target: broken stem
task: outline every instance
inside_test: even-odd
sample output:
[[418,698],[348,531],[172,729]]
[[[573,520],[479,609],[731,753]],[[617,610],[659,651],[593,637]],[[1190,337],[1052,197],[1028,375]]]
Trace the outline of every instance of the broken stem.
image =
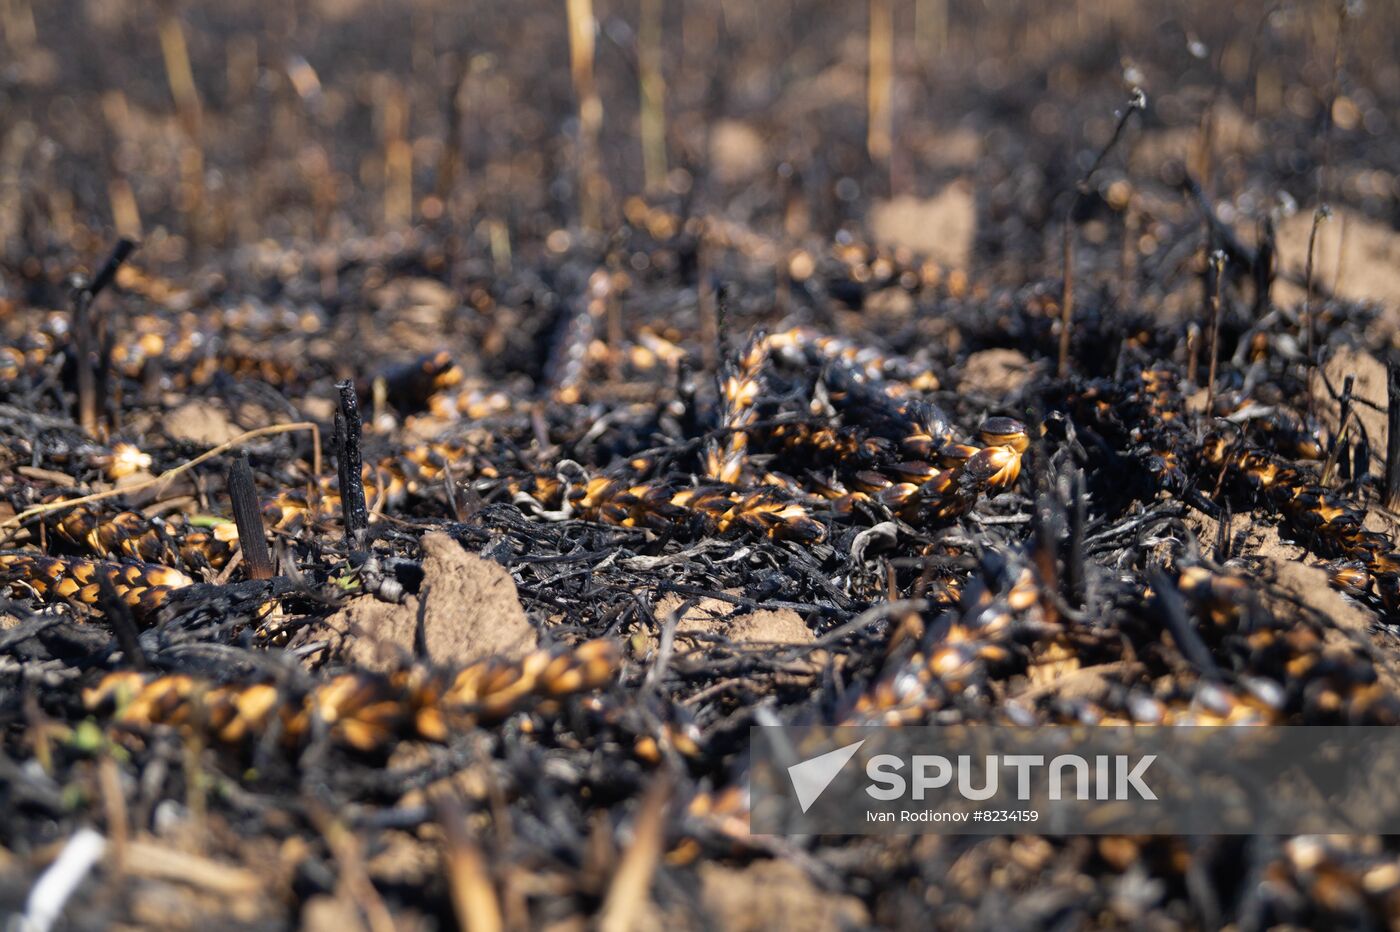
[[93,356],[94,330],[91,319],[92,292],[84,279],[74,277],[72,326],[76,367],[77,409],[79,427],[91,437],[96,432],[96,381]]
[[239,543],[248,578],[257,580],[270,579],[275,575],[273,562],[267,544],[253,476],[246,453],[241,453],[230,466],[227,477],[227,486],[233,513],[239,536]]

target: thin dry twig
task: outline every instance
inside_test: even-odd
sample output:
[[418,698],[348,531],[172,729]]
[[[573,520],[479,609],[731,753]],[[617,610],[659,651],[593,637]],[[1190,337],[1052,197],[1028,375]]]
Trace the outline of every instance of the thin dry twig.
[[36,505],[0,523],[0,528],[17,526],[33,517],[47,513],[137,492],[154,487],[162,487],[192,468],[257,438],[300,430],[310,430],[314,439],[313,473],[319,476],[321,471],[321,444],[319,428],[314,422],[296,422],[287,424],[273,425],[248,431],[152,478],[128,485],[72,499]]

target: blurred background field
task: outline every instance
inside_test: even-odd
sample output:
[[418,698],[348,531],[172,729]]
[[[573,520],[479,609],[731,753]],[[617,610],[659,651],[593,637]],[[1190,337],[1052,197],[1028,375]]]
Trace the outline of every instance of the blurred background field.
[[[683,217],[716,215],[795,246],[876,219],[887,239],[910,242],[955,265],[1026,282],[1058,271],[1055,228],[1076,181],[1108,139],[1132,86],[1142,86],[1150,102],[1143,124],[1098,179],[1091,242],[1133,205],[1147,261],[1170,245],[1151,222],[1169,215],[1181,166],[1193,170],[1228,220],[1246,229],[1279,204],[1307,216],[1319,198],[1391,227],[1400,215],[1397,8],[1391,3],[1355,4],[1347,17],[1334,3],[1042,3],[875,0],[869,3],[601,2],[460,3],[431,0],[290,0],[280,3],[93,0],[4,0],[5,61],[0,76],[0,232],[8,290],[56,279],[81,255],[96,253],[113,232],[143,238],[142,262],[179,266],[267,238],[305,242],[416,229],[460,243],[456,256],[490,255],[500,264],[615,231],[633,196],[684,207]],[[957,181],[943,201],[926,201]]]

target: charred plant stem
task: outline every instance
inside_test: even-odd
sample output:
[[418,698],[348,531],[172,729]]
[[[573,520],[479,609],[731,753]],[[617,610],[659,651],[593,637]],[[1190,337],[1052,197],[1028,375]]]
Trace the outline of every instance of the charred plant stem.
[[99,606],[113,631],[114,637],[124,656],[126,663],[134,670],[146,670],[149,662],[139,641],[139,630],[130,608],[122,599],[110,579],[104,575],[99,575]]
[[365,535],[368,527],[368,514],[362,476],[361,423],[356,392],[352,381],[346,380],[337,383],[340,400],[336,418],[336,435],[342,514],[347,544],[357,550],[363,548]]
[[1256,251],[1253,272],[1255,288],[1253,311],[1253,315],[1256,321],[1266,313],[1271,305],[1271,294],[1275,273],[1274,263],[1276,234],[1272,217],[1266,216],[1259,224],[1259,244]]
[[1210,306],[1210,334],[1208,348],[1208,381],[1207,386],[1206,417],[1210,417],[1213,410],[1214,396],[1218,362],[1218,346],[1221,311],[1221,293],[1226,259],[1224,251],[1218,250],[1211,255],[1214,278]]
[[136,242],[126,238],[120,238],[88,288],[91,296],[95,298],[113,282],[120,267],[130,256],[136,248]]
[[1352,408],[1352,398],[1355,379],[1354,375],[1347,375],[1344,380],[1339,411],[1338,429],[1320,477],[1320,485],[1325,486],[1330,485],[1332,473],[1336,467],[1346,443],[1346,439]]
[[94,334],[91,318],[92,290],[80,279],[75,281],[73,297],[73,336],[76,367],[77,411],[79,426],[90,435],[96,430],[96,378],[93,366]]
[[[100,332],[104,329],[93,315],[93,302],[113,282],[120,267],[137,247],[131,239],[120,238],[92,281],[75,277],[72,296],[73,308],[73,334],[76,369],[78,421],[83,430],[91,434],[96,428],[98,412],[109,396],[107,370],[110,357],[110,348]],[[94,361],[99,361],[101,372],[94,369]]]
[[1385,487],[1385,507],[1393,512],[1400,508],[1400,365],[1391,360],[1387,368],[1388,407],[1387,412],[1387,445]]
[[1305,360],[1308,387],[1307,391],[1308,411],[1312,412],[1311,376],[1313,367],[1313,355],[1314,329],[1312,317],[1312,305],[1315,251],[1317,237],[1321,224],[1330,217],[1331,211],[1328,205],[1322,204],[1314,213],[1309,236],[1305,272],[1305,293],[1302,317],[1302,341]]
[[247,576],[251,579],[268,579],[274,576],[274,566],[267,544],[251,468],[246,453],[236,457],[228,472],[227,485]]

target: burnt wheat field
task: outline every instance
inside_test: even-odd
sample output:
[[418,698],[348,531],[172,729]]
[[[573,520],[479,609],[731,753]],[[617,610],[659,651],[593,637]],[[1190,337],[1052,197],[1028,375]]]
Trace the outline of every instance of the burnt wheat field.
[[1400,928],[1400,846],[1389,836],[762,836],[749,833],[749,727],[761,724],[1400,725],[1400,6],[1395,3],[955,0],[519,0],[0,0],[0,914],[5,929],[630,930],[634,929]]

